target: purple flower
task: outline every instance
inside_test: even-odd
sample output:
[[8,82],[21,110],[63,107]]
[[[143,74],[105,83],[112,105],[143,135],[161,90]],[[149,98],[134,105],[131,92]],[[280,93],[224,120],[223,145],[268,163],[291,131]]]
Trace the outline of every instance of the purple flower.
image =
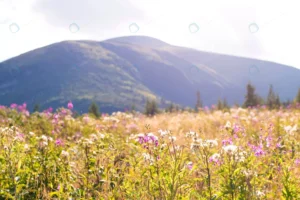
[[276,145],[276,148],[281,148],[282,147],[280,142],[279,141]]
[[209,162],[213,162],[215,164],[221,164],[221,159],[220,161],[221,157],[220,154],[216,153],[214,154],[209,158]]
[[61,139],[57,139],[55,142],[55,145],[58,146],[63,146],[63,141]]
[[297,159],[293,162],[298,166],[300,163],[300,159]]
[[259,157],[260,156],[264,155],[265,153],[261,148],[257,148],[255,151],[255,156]]
[[71,101],[70,100],[67,106],[69,107],[67,108],[71,110],[72,108],[73,110],[73,105]]
[[269,148],[271,144],[270,144],[272,140],[272,138],[273,137],[269,136],[267,137],[266,138],[266,147]]
[[240,127],[238,125],[234,124],[233,129],[234,133],[236,133],[240,131]]
[[230,138],[228,139],[226,139],[222,140],[222,145],[225,146],[233,144],[232,139]]
[[16,135],[16,139],[20,141],[24,141],[24,134],[23,133],[19,133],[19,131]]

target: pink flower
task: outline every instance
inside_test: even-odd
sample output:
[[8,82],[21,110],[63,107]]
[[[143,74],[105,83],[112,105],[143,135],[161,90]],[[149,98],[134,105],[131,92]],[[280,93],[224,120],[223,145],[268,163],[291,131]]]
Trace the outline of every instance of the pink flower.
[[282,147],[280,142],[279,141],[276,145],[277,148],[281,148]]
[[193,163],[192,162],[188,162],[186,165],[189,170],[191,170],[193,167]]
[[221,159],[220,161],[221,157],[220,154],[216,153],[214,154],[209,158],[209,162],[213,162],[215,164],[219,164],[217,165],[221,164]]
[[13,109],[17,108],[18,105],[14,103],[13,104],[12,103],[10,107]]
[[257,147],[254,154],[256,154],[254,155],[258,157],[263,155],[266,153],[259,147]]
[[298,166],[300,163],[300,159],[297,159],[293,162]]
[[266,146],[268,149],[271,145],[272,137],[270,136],[269,135],[266,139]]
[[70,100],[67,106],[69,107],[67,108],[71,110],[72,108],[73,110],[73,105],[71,101]]
[[63,141],[61,139],[57,139],[55,142],[55,145],[58,146],[63,146]]
[[44,110],[45,113],[52,113],[53,109],[52,107],[47,108],[49,109]]

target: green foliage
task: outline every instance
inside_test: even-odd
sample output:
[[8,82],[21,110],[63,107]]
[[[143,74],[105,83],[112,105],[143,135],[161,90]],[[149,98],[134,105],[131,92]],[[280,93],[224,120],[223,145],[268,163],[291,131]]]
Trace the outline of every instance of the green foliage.
[[145,110],[145,114],[149,116],[152,116],[158,113],[159,111],[157,104],[155,100],[148,100],[146,101]]
[[99,118],[101,114],[100,113],[98,105],[94,102],[92,102],[89,108],[89,113],[93,115],[97,118]]
[[300,103],[300,89],[299,87],[297,95],[295,99],[296,104],[297,103]]
[[217,103],[217,109],[220,110],[225,110],[223,109],[228,110],[230,107],[227,102],[226,98],[224,98],[222,102],[220,99],[219,99]]
[[40,110],[40,105],[39,104],[35,104],[34,107],[33,112],[39,112]]
[[260,104],[262,100],[255,92],[255,87],[249,83],[247,85],[247,92],[245,96],[245,101],[243,105],[245,107],[252,107]]
[[196,100],[195,111],[198,112],[201,107],[202,109],[203,105],[200,94],[199,89],[196,94],[196,98],[197,96]]
[[267,105],[269,109],[279,108],[281,104],[280,99],[278,94],[277,96],[273,90],[273,86],[271,85],[270,85],[269,92],[267,98]]
[[[54,113],[34,113],[30,115],[8,108],[0,108],[0,199],[161,199],[192,199],[214,200],[228,199],[232,200],[247,199],[283,199],[296,200],[300,198],[299,181],[300,152],[299,137],[300,113],[299,109],[266,110],[234,108],[228,113],[218,111],[194,113],[163,113],[154,117],[149,117],[136,113],[117,113],[98,119],[85,115],[73,119],[74,113],[67,109],[61,108]],[[166,128],[170,127],[175,131],[170,131]],[[237,118],[242,119],[238,123]]]

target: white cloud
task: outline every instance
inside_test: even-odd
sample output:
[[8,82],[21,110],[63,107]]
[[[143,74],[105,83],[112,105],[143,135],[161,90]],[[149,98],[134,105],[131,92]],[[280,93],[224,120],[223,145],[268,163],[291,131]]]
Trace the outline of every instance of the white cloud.
[[[148,35],[162,40],[171,44],[195,48],[201,50],[230,54],[263,59],[290,65],[300,68],[300,59],[298,55],[300,43],[300,29],[297,23],[300,16],[296,9],[299,5],[298,1],[254,0],[229,0],[225,1],[217,0],[204,1],[200,0],[108,0],[29,0],[25,1],[17,0],[0,0],[0,31],[1,35],[0,42],[0,61],[36,48],[60,41],[65,40],[82,39],[103,40],[108,38],[126,35]],[[71,33],[68,26],[72,23],[76,23],[81,28],[77,33]],[[19,24],[20,32],[11,33],[8,26],[13,23]],[[196,23],[199,27],[199,31],[193,34],[188,30],[191,23]],[[250,33],[248,25],[255,22],[259,28],[257,33]],[[139,27],[138,33],[131,33],[128,26],[132,23],[136,23]]]

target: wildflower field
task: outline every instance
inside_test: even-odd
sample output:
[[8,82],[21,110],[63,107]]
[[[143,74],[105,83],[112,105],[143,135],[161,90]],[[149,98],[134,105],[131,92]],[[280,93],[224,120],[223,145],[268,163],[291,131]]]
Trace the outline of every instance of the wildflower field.
[[19,105],[14,104],[10,107],[0,106],[0,199],[130,199],[134,200],[159,199],[219,199],[242,200],[269,199],[273,200],[282,199],[300,199],[300,136],[300,111],[299,106],[270,110],[263,107],[245,109],[239,108],[233,108],[223,111],[208,109],[192,112],[161,113],[152,117],[148,117],[139,113],[114,113],[110,115],[103,115],[97,119],[90,115],[75,116],[72,112],[73,105],[66,108],[61,108],[54,112],[50,109],[41,112],[29,113],[26,108],[26,104]]

